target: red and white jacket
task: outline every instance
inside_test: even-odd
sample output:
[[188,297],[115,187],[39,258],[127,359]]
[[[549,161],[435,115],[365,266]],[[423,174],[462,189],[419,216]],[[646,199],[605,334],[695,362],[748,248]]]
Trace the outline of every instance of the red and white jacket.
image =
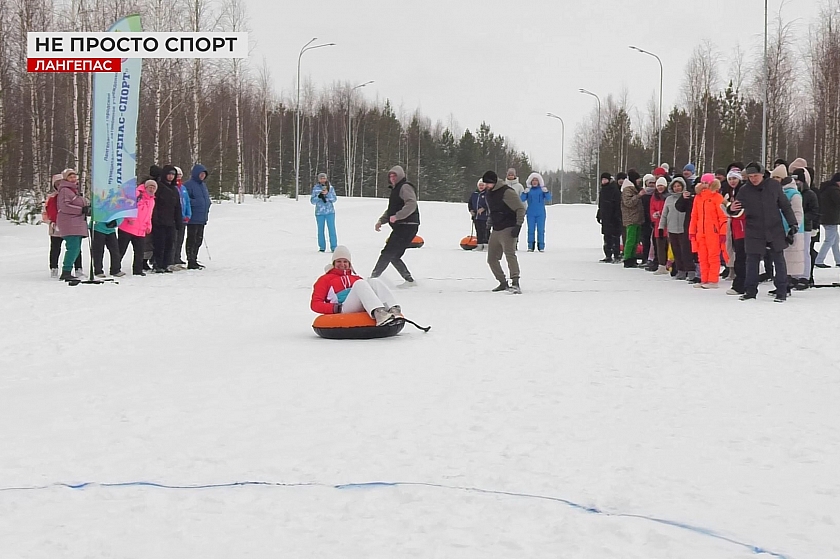
[[341,292],[348,292],[354,283],[363,278],[354,274],[352,270],[340,270],[335,268],[331,268],[322,276],[314,284],[311,302],[311,310],[320,314],[334,314],[335,304],[343,302],[346,297],[346,293]]

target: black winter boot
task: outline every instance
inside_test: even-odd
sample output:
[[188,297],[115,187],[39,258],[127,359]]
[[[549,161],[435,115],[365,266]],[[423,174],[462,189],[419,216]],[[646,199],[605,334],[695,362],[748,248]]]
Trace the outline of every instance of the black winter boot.
[[492,292],[500,292],[507,291],[509,288],[507,281],[504,281],[499,283],[499,284],[496,288],[492,289]]

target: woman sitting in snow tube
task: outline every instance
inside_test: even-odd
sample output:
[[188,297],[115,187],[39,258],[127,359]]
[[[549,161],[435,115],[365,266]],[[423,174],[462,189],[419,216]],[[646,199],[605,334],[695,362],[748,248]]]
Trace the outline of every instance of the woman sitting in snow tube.
[[318,279],[314,285],[311,302],[311,310],[321,314],[314,322],[313,328],[320,337],[331,339],[366,339],[387,337],[396,335],[404,328],[404,322],[400,306],[396,304],[395,298],[386,285],[377,279],[364,280],[353,271],[350,251],[344,246],[338,246],[332,255],[332,263],[326,267],[326,273]]

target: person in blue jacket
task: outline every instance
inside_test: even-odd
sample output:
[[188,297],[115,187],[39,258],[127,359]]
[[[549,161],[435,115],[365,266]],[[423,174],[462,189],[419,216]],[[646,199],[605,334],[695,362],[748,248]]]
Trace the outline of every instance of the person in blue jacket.
[[335,224],[335,211],[334,204],[337,200],[337,198],[334,187],[330,184],[325,173],[318,174],[318,182],[313,186],[311,194],[311,202],[315,207],[315,212],[317,227],[319,251],[324,253],[326,249],[326,242],[324,230],[325,225],[329,231],[330,249],[333,253],[338,245]]
[[186,227],[190,220],[191,216],[191,207],[188,193],[182,182],[183,173],[180,167],[175,166],[176,174],[176,179],[175,183],[178,189],[180,195],[183,221],[176,225],[176,235],[175,244],[173,250],[173,265],[180,266],[186,264],[181,258],[186,232]]
[[535,248],[535,243],[539,252],[543,252],[545,248],[545,241],[546,203],[551,201],[552,195],[545,185],[543,177],[539,173],[533,172],[528,178],[524,191],[521,196],[521,200],[526,203],[526,218],[528,226],[528,252],[534,252]]
[[185,183],[184,187],[187,192],[191,209],[191,216],[187,226],[187,234],[186,245],[188,264],[187,269],[201,269],[205,268],[197,260],[199,251],[204,239],[204,229],[208,221],[211,199],[205,181],[208,173],[206,168],[200,164],[196,164],[192,170],[190,180]]

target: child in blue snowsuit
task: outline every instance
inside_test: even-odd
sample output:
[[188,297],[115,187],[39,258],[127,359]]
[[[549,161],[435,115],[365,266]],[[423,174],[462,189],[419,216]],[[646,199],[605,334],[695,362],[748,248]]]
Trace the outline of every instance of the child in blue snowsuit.
[[328,182],[326,173],[321,173],[318,177],[318,183],[313,186],[311,196],[311,202],[315,207],[315,212],[318,234],[318,243],[320,252],[325,252],[326,248],[326,242],[324,228],[326,226],[329,232],[330,248],[333,253],[338,245],[335,224],[335,211],[334,204],[337,199],[334,187]]
[[534,172],[528,178],[524,191],[521,196],[521,200],[526,203],[526,219],[528,226],[528,252],[534,252],[535,246],[542,253],[545,248],[545,241],[546,203],[551,201],[552,195],[546,187],[542,176],[538,173]]

